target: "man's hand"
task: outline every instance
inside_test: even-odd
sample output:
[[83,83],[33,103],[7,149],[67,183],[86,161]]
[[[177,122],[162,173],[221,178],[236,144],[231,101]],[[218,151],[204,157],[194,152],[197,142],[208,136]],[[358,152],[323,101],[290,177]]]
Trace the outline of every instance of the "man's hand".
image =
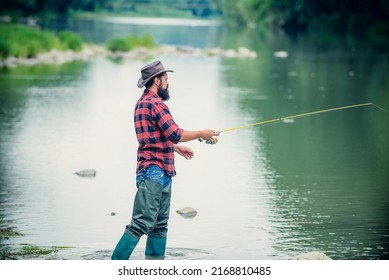
[[189,148],[185,146],[179,145],[175,144],[177,145],[174,145],[175,151],[176,152],[185,158],[189,160],[194,156],[194,151]]
[[208,140],[215,136],[218,136],[220,132],[208,129],[206,129],[202,131],[202,136],[201,138],[205,140]]
[[205,130],[193,131],[184,130],[181,137],[180,142],[185,142],[193,140],[198,139],[208,140],[214,136],[218,136],[220,132],[209,129],[203,129]]

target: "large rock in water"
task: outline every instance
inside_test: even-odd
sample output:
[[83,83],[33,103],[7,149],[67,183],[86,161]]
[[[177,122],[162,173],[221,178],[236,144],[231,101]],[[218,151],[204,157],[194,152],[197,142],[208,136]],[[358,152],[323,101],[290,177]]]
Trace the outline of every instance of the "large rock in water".
[[191,218],[196,216],[197,215],[197,211],[194,208],[190,207],[185,207],[183,208],[176,211],[176,212],[185,218]]
[[332,259],[324,254],[325,253],[319,252],[308,252],[306,253],[300,254],[292,258],[292,260],[332,260]]
[[96,170],[92,169],[86,169],[88,170],[84,170],[76,172],[74,173],[82,177],[96,177]]

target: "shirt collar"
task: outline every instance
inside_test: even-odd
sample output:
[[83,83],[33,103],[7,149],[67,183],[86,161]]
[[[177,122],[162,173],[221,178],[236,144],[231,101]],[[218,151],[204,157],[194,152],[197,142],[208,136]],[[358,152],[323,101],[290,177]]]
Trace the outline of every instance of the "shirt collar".
[[156,98],[161,99],[158,95],[158,94],[150,90],[149,89],[147,93],[146,89],[143,93],[143,97],[152,97]]

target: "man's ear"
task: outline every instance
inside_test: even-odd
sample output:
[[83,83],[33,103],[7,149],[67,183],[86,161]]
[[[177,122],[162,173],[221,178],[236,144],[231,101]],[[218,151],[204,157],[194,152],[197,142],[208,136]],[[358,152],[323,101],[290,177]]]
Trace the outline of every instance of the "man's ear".
[[155,83],[158,87],[160,85],[161,81],[158,77],[155,77],[154,80],[154,85]]

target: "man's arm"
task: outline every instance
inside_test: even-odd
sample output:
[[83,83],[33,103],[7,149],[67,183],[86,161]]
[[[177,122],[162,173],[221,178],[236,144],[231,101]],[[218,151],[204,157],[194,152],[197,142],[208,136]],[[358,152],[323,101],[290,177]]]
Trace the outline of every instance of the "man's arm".
[[190,131],[184,130],[182,134],[181,138],[179,142],[186,142],[197,139],[201,138],[205,140],[207,140],[213,137],[213,136],[217,136],[220,134],[210,129],[204,129],[206,130],[194,131]]

